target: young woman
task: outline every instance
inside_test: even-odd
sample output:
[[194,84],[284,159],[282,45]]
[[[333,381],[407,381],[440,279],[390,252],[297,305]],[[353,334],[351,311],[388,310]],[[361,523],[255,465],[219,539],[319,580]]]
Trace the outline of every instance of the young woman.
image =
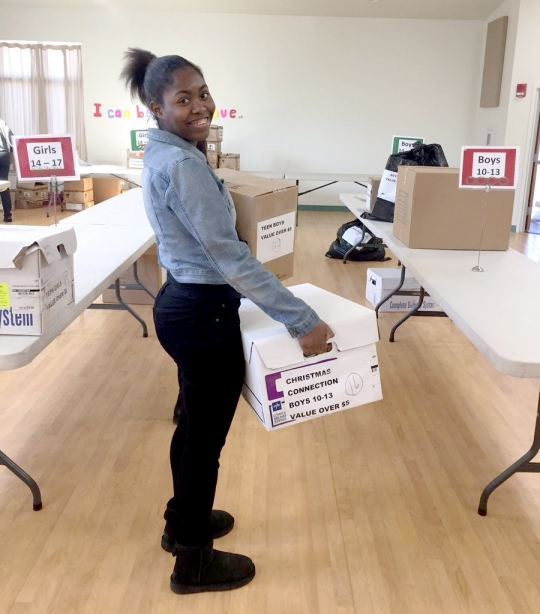
[[157,336],[163,347],[177,363],[184,405],[172,440],[170,455],[174,493],[167,506],[162,546],[177,556],[170,586],[176,593],[227,590],[246,585],[255,575],[254,563],[246,556],[218,551],[213,548],[213,540],[232,530],[234,518],[226,512],[212,509],[217,481],[220,454],[233,418],[242,387],[245,367],[238,316],[241,295],[249,298],[274,319],[284,324],[292,336],[297,338],[306,355],[325,352],[332,331],[307,304],[296,298],[252,256],[246,244],[240,241],[235,230],[235,210],[228,191],[208,165],[204,152],[215,106],[200,68],[178,55],[158,57],[145,50],[130,48],[126,54],[122,77],[131,90],[150,110],[159,128],[150,130],[144,154],[143,195],[147,215],[155,232],[160,264],[168,271],[168,279],[155,300],[154,317]]

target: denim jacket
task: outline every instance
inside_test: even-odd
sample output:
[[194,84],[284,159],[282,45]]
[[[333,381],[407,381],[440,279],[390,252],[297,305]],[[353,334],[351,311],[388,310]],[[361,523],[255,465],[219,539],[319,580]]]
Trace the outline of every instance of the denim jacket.
[[205,156],[195,147],[175,134],[159,129],[150,129],[144,154],[143,195],[146,212],[156,236],[159,263],[180,283],[214,284],[228,284],[255,303],[272,318],[284,324],[293,337],[301,336],[311,331],[319,321],[317,314],[303,301],[297,298],[252,256],[247,245],[239,239],[235,229],[236,214],[229,192],[207,163]]

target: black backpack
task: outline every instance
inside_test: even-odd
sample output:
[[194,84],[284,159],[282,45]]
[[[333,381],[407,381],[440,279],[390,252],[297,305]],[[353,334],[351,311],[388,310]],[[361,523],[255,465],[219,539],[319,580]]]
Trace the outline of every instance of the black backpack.
[[[358,219],[342,224],[337,233],[337,238],[330,246],[325,256],[329,258],[338,259],[342,259],[345,264],[347,260],[356,261],[386,261],[391,259],[385,255],[385,247],[380,238],[375,237],[363,223]],[[350,228],[357,228],[359,241],[356,245],[351,244],[342,237]]]

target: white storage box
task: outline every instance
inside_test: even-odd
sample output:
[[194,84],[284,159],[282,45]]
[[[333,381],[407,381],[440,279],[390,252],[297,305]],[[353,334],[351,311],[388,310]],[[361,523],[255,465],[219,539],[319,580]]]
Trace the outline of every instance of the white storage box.
[[[382,299],[387,297],[398,285],[400,280],[401,272],[401,268],[384,267],[367,269],[366,284],[366,298],[372,305],[376,306]],[[409,293],[409,295],[400,295],[393,297],[383,304],[378,312],[391,312],[410,311],[418,302],[419,297]],[[420,291],[420,285],[407,271],[401,291]],[[441,307],[429,296],[424,299],[422,306],[418,311],[441,311]]]
[[327,353],[309,358],[304,357],[298,341],[291,337],[283,325],[273,320],[249,300],[243,298],[240,310],[241,327],[246,363],[246,372],[243,394],[268,431],[382,399],[382,392],[375,343],[379,340],[375,314],[372,310],[309,284],[302,284],[288,289],[308,303],[333,330],[332,349]]
[[11,335],[41,335],[69,309],[74,306],[74,288],[73,255],[76,249],[76,236],[73,228],[16,226],[0,228],[0,334]]

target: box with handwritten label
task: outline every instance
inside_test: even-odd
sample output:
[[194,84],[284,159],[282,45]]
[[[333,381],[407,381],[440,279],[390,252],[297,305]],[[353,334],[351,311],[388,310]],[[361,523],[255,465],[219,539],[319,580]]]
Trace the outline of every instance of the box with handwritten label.
[[74,228],[15,226],[0,229],[0,335],[42,335],[75,305],[73,257],[77,244]]
[[253,255],[280,280],[285,280],[293,275],[296,216],[298,189],[294,183],[269,179],[245,172],[241,172],[226,168],[219,168],[214,173],[223,180],[233,199],[237,217],[236,229],[241,240],[245,241],[250,248]]
[[305,358],[297,339],[291,337],[283,325],[275,321],[249,300],[243,298],[240,310],[241,328],[246,366],[243,395],[268,431],[381,400],[382,394],[376,346],[379,336],[374,311],[310,284],[301,284],[288,289],[312,307],[334,332],[326,353]]

